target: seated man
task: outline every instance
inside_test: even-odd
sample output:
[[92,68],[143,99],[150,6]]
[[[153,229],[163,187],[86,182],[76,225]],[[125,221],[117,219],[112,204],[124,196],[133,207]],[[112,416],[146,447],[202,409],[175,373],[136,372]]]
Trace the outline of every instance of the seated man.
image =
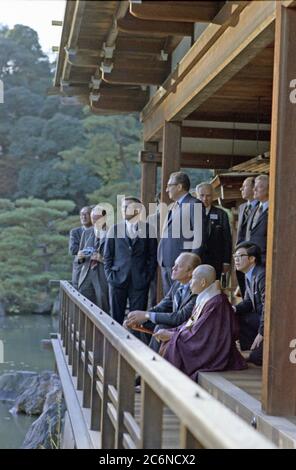
[[245,273],[245,284],[246,286],[244,300],[234,307],[233,307],[238,317],[240,328],[239,338],[242,351],[251,349],[251,353],[248,361],[258,365],[262,365],[263,347],[264,313],[265,291],[265,268],[261,264],[261,251],[259,247],[252,242],[242,242],[237,246],[234,256],[236,270]]
[[[186,252],[178,256],[172,269],[172,276],[173,284],[166,296],[155,306],[148,311],[137,310],[130,312],[125,323],[125,327],[130,327],[142,325],[146,328],[153,330],[157,324],[161,328],[169,328],[177,326],[187,321],[191,314],[196,300],[196,295],[191,293],[189,283],[191,279],[193,270],[202,263],[198,255]],[[158,352],[160,344],[153,337],[150,343],[151,348]]]
[[190,319],[180,327],[169,330],[160,330],[154,335],[157,339],[164,342],[163,348],[163,356],[175,366],[196,381],[199,371],[206,371],[238,370],[247,368],[247,364],[237,349],[235,342],[238,336],[238,330],[234,312],[225,294],[221,292],[219,282],[216,282],[216,271],[211,265],[201,265],[194,270],[190,285],[192,293],[198,296]]

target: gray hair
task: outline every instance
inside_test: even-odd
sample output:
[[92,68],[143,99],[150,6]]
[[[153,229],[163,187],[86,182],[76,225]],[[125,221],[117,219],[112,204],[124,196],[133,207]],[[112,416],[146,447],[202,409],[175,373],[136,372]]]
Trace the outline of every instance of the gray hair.
[[207,182],[203,182],[201,183],[196,186],[196,189],[197,195],[201,189],[205,187],[206,188],[211,190],[213,194],[214,190],[214,189],[212,185],[210,185],[212,184]]

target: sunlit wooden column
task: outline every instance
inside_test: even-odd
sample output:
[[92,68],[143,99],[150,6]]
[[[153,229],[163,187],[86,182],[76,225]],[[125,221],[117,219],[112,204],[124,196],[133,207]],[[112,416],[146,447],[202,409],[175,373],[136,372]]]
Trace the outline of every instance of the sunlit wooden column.
[[144,150],[150,152],[151,152],[151,161],[146,161],[150,159],[148,157],[145,161],[141,161],[142,174],[141,177],[141,199],[144,206],[145,206],[147,215],[149,215],[148,208],[149,210],[149,203],[154,202],[156,194],[157,189],[157,163],[155,162],[153,157],[155,152],[158,152],[158,142],[144,142]]
[[163,128],[163,139],[162,158],[161,181],[161,202],[169,203],[170,201],[166,192],[167,183],[170,175],[173,172],[180,171],[181,153],[181,122],[165,122]]
[[284,7],[281,2],[277,2],[276,11],[275,51],[271,142],[270,199],[267,256],[266,306],[265,314],[264,349],[263,384],[262,404],[265,412],[275,415],[296,415],[296,365],[295,360],[296,336],[295,291],[296,269],[296,206],[293,196],[295,192],[296,157],[296,134],[295,130],[296,114],[296,63],[295,59],[296,41],[296,10]]

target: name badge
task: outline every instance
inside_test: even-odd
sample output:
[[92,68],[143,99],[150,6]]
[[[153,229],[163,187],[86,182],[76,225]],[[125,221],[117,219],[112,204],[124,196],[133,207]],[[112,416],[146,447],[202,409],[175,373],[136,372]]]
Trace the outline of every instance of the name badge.
[[210,214],[210,219],[213,220],[218,220],[218,215],[216,214]]

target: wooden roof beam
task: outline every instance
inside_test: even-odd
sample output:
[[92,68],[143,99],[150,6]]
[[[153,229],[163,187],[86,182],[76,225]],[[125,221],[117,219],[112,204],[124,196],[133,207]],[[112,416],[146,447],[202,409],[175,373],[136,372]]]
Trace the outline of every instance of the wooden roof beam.
[[188,23],[201,22],[211,22],[219,10],[219,1],[143,1],[140,3],[130,0],[130,13],[137,18],[146,20],[163,21],[190,22]]
[[204,112],[196,110],[185,118],[185,120],[198,121],[220,122],[223,126],[223,122],[242,123],[250,123],[257,124],[258,122],[262,124],[271,124],[271,112],[267,113],[261,113],[259,114],[254,111],[254,113],[248,113],[240,112],[242,113],[220,112],[214,112],[216,113],[208,112]]
[[124,18],[117,21],[117,27],[119,31],[129,34],[142,36],[146,35],[150,36],[154,34],[158,36],[163,37],[171,35],[182,36],[193,36],[193,24],[182,22],[172,22],[158,21],[144,20],[138,19],[128,13]]
[[183,126],[181,129],[182,137],[189,138],[221,139],[235,140],[260,141],[270,141],[270,131],[266,130],[262,130],[236,129],[223,128],[209,127],[195,127]]
[[[228,169],[234,165],[241,163],[250,159],[250,156],[234,155],[209,154],[191,153],[182,152],[181,157],[181,167],[186,168],[196,168],[219,169]],[[139,156],[140,162],[145,163],[155,163],[158,165],[162,165],[162,152],[158,152],[140,151]]]

